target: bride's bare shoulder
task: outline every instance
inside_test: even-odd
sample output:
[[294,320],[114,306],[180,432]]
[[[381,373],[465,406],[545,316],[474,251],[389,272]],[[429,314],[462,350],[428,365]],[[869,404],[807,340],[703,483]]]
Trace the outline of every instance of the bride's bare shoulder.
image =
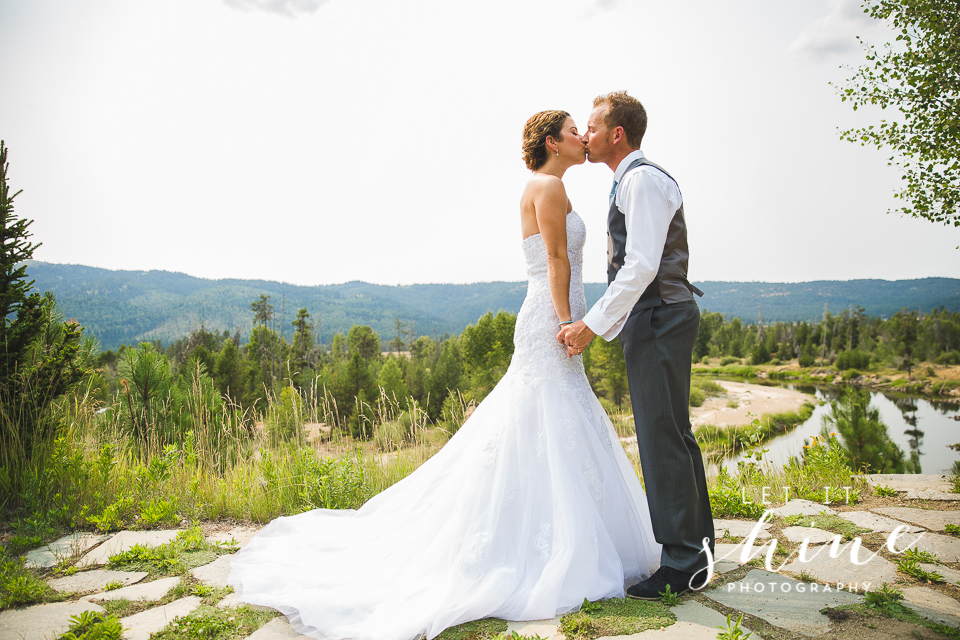
[[535,199],[548,198],[561,196],[565,197],[565,189],[562,180],[558,177],[546,174],[537,173],[532,176],[528,182],[524,190],[524,197]]

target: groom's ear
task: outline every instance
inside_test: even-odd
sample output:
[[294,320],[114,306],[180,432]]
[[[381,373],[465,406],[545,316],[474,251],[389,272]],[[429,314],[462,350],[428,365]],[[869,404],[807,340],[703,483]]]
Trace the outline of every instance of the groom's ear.
[[613,131],[613,145],[619,142],[625,138],[625,129],[621,126],[616,126]]

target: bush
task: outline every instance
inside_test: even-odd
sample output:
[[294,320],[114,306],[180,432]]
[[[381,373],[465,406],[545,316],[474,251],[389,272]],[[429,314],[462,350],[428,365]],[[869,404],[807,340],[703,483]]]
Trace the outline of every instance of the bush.
[[936,357],[935,363],[943,365],[960,365],[960,351],[955,350],[941,354],[937,359]]
[[868,369],[870,365],[870,354],[857,349],[847,351],[843,350],[838,353],[836,360],[834,364],[839,370],[854,369]]
[[809,368],[815,365],[815,359],[814,355],[810,352],[805,350],[803,354],[799,357],[798,362],[799,366],[805,368]]
[[726,366],[733,363],[740,364],[742,359],[736,357],[730,356],[724,356],[720,361],[720,366]]
[[692,386],[690,390],[689,404],[693,407],[698,407],[702,405],[706,398],[706,394],[700,387]]

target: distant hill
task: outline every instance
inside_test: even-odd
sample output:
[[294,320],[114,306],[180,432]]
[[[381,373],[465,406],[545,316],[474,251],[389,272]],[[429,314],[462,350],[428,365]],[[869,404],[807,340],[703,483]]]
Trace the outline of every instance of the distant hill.
[[[262,294],[269,295],[278,315],[282,312],[287,338],[298,309],[304,307],[322,321],[321,338],[327,342],[335,331],[346,332],[354,323],[372,326],[385,341],[394,336],[394,318],[413,326],[417,335],[457,334],[488,311],[518,311],[526,291],[526,282],[494,282],[459,285],[445,284],[390,286],[353,282],[338,285],[302,286],[260,280],[211,280],[163,271],[115,271],[77,265],[66,265],[29,261],[27,271],[37,290],[54,292],[68,317],[75,318],[108,349],[145,340],[159,339],[166,344],[183,336],[202,324],[209,330],[239,330],[243,338],[249,334],[252,318],[250,304]],[[823,315],[825,303],[832,314],[860,304],[868,315],[888,316],[903,308],[930,310],[941,307],[960,312],[960,279],[927,278],[901,281],[866,280],[795,283],[717,282],[696,283],[706,294],[699,302],[702,309],[753,323],[761,310],[765,321],[817,320]],[[586,284],[587,302],[592,304],[603,292],[606,284]]]

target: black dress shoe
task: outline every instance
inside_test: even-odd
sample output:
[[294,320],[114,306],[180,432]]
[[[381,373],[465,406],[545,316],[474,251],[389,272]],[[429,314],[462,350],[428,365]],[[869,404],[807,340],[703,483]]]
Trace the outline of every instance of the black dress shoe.
[[658,600],[669,585],[671,593],[679,595],[691,589],[691,581],[695,574],[684,572],[663,564],[652,576],[630,587],[626,591],[627,597],[643,600]]

